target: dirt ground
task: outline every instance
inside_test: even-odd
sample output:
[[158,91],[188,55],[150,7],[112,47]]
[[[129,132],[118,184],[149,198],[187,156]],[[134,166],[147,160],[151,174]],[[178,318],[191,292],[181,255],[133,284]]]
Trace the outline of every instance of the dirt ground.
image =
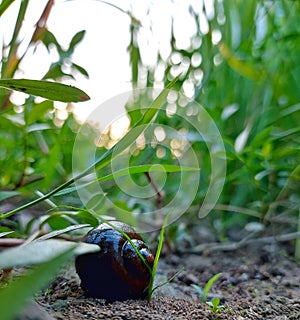
[[[108,303],[100,299],[86,299],[80,287],[80,281],[75,272],[72,264],[67,268],[56,278],[45,292],[36,298],[36,302],[43,309],[44,315],[33,319],[78,319],[170,319],[273,319],[300,319],[300,265],[294,262],[290,254],[288,245],[274,244],[253,245],[237,250],[208,252],[200,254],[166,254],[160,261],[156,282],[161,283],[184,266],[184,271],[169,284],[162,287],[156,291],[151,302],[136,300],[121,302]],[[223,273],[210,290],[208,298],[219,297],[224,308],[216,315],[210,310],[208,305],[202,302],[197,292],[190,284],[196,284],[203,288],[206,282],[215,274],[219,272]]]

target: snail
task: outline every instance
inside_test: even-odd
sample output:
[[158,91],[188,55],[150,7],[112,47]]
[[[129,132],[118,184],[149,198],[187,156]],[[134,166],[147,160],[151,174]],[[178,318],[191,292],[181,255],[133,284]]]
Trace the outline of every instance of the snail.
[[[81,287],[87,297],[103,298],[110,302],[118,300],[120,301],[130,299],[144,299],[147,295],[147,291],[150,279],[150,272],[149,267],[152,270],[154,258],[151,252],[139,234],[133,228],[126,224],[118,221],[114,221],[109,224],[101,223],[98,227],[90,231],[86,237],[86,242],[99,245],[101,249],[99,252],[80,255],[76,257],[75,263],[76,271],[81,280]],[[131,243],[117,229],[121,230],[129,236],[137,250],[141,253],[148,264],[148,268],[138,255]]]

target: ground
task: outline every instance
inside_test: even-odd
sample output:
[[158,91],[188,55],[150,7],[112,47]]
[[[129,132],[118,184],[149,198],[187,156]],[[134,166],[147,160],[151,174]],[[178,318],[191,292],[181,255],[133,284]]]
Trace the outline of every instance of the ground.
[[[158,283],[173,275],[183,266],[184,270],[173,282],[158,289],[150,302],[138,300],[108,303],[100,299],[86,299],[80,287],[80,281],[75,272],[73,264],[61,272],[51,284],[46,291],[36,298],[36,302],[48,313],[40,319],[74,319],[78,320],[85,319],[176,319],[279,319],[300,319],[300,265],[293,261],[291,250],[292,245],[288,243],[280,244],[274,243],[249,245],[239,249],[226,251],[216,250],[193,254],[189,252],[178,254],[168,252],[161,258],[156,279]],[[197,292],[190,284],[196,284],[203,288],[206,282],[215,274],[219,272],[223,273],[210,290],[208,298],[219,297],[224,308],[216,315],[210,310],[208,305],[202,302]]]

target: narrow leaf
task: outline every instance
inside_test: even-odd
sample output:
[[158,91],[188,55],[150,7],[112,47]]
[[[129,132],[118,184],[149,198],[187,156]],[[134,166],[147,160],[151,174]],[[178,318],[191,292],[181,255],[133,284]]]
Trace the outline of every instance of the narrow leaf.
[[165,216],[164,220],[163,225],[160,231],[158,247],[157,248],[155,258],[154,260],[152,272],[149,284],[148,293],[148,298],[147,296],[148,301],[150,301],[153,293],[156,289],[160,287],[160,285],[159,285],[154,288],[153,287],[154,283],[154,279],[156,274],[157,267],[164,241],[164,237],[169,217],[170,217],[171,211]]
[[195,284],[191,284],[192,287],[195,288],[197,292],[202,299],[203,296],[203,291],[200,286],[199,286]]
[[[98,181],[101,182],[112,180],[129,174],[133,174],[149,172],[166,172],[170,173],[188,171],[199,171],[199,168],[188,167],[182,166],[163,164],[157,165],[150,164],[148,165],[144,165],[132,166],[128,168],[121,169],[111,174],[106,175],[98,178]],[[59,196],[71,193],[76,191],[80,188],[83,188],[94,182],[94,181],[85,184],[79,185],[81,186],[76,186],[65,189],[55,194],[55,196]]]
[[50,239],[52,240],[38,241],[34,241],[28,244],[6,250],[0,253],[0,269],[18,266],[22,266],[38,264],[48,261],[52,259],[56,256],[63,253],[64,251],[72,249],[75,254],[81,254],[89,252],[96,252],[100,250],[100,246],[83,243],[74,243],[76,242],[58,240]]
[[56,193],[54,196],[60,196],[72,193],[73,192],[77,191],[77,190],[82,188],[90,184],[91,183],[88,183],[80,186],[76,186],[64,189]]
[[77,180],[78,179],[84,176],[88,173],[90,173],[90,170],[95,168],[99,170],[101,168],[108,164],[111,160],[117,156],[135,141],[138,137],[150,124],[166,99],[170,89],[174,86],[177,81],[179,77],[178,75],[177,77],[173,79],[152,103],[142,117],[132,128],[129,132],[110,149],[97,161],[89,168],[85,172],[78,176]]
[[171,282],[177,277],[180,276],[178,275],[184,271],[184,267],[181,267],[183,268],[179,268],[181,269],[179,270],[164,282],[161,283],[156,286],[152,291],[153,292],[159,288],[165,285],[170,283]]
[[132,129],[112,148],[106,152],[92,165],[83,172],[77,176],[67,181],[45,195],[28,203],[8,212],[4,214],[0,215],[0,219],[3,218],[7,218],[20,211],[32,206],[49,198],[53,195],[66,188],[73,184],[76,181],[88,175],[92,171],[96,169],[100,169],[106,166],[111,161],[113,156],[115,157],[133,143],[140,134],[146,128],[145,126],[142,130],[137,127],[143,127],[143,125],[148,125],[152,121],[154,117],[157,113],[159,109],[166,99],[170,89],[174,86],[180,76],[176,76],[167,86],[153,102],[150,107],[145,113],[141,120],[137,122],[133,128],[138,129],[132,134]]
[[56,237],[62,234],[72,231],[87,227],[91,227],[90,226],[89,224],[77,224],[79,225],[75,225],[69,226],[66,228],[60,230],[56,230],[48,233],[36,239],[36,241],[46,240],[51,238]]
[[77,32],[73,37],[70,43],[68,51],[69,50],[73,50],[76,45],[80,42],[81,42],[85,35],[86,31],[84,30]]
[[219,274],[216,274],[209,279],[204,288],[203,293],[202,299],[204,303],[206,301],[208,293],[210,290],[215,281],[221,276],[221,273],[217,273]]
[[75,87],[59,83],[41,80],[17,79],[0,79],[0,87],[1,87],[26,93],[31,95],[38,96],[51,100],[66,102],[77,102],[86,101],[90,99],[86,93],[79,89]]
[[89,75],[86,69],[85,69],[77,64],[73,63],[72,64],[72,68],[76,69],[77,71],[83,75],[88,78],[89,76]]
[[98,178],[98,181],[106,181],[121,177],[127,175],[129,174],[127,173],[133,174],[149,172],[167,172],[171,173],[171,172],[194,171],[199,170],[199,168],[185,167],[183,167],[175,165],[166,165],[162,164],[158,165],[148,164],[150,165],[144,165],[134,166],[127,168],[121,169],[108,175]]
[[65,248],[59,255],[57,254],[53,259],[42,265],[37,268],[26,275],[18,279],[13,282],[8,286],[4,288],[0,289],[0,301],[1,319],[9,320],[14,319],[21,309],[23,305],[27,302],[27,299],[35,294],[39,290],[43,288],[55,275],[64,263],[71,257],[74,252],[74,244],[73,247]]
[[13,233],[15,231],[9,231],[7,232],[1,232],[0,234],[0,238],[3,237],[4,237],[9,234]]
[[234,56],[234,55],[230,50],[225,43],[221,43],[218,47],[221,54],[230,66],[230,67],[243,76],[257,81],[261,81],[264,75],[264,74],[263,70],[257,70],[257,67],[241,60]]
[[3,0],[0,5],[0,17],[6,10],[15,0]]
[[16,191],[0,191],[0,202],[6,199],[19,195],[20,193]]

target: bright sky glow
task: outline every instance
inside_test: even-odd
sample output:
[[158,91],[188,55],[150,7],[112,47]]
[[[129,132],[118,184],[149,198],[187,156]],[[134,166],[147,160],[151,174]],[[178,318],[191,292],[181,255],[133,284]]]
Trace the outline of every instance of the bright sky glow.
[[[67,47],[73,35],[80,30],[86,30],[85,38],[77,47],[73,56],[73,62],[85,68],[89,74],[89,80],[79,74],[75,82],[71,80],[67,83],[75,85],[88,93],[92,97],[90,101],[78,104],[76,108],[76,113],[82,120],[97,106],[114,96],[131,89],[131,73],[127,48],[130,41],[130,17],[114,7],[96,0],[74,0],[68,1],[56,0],[47,23],[48,29],[54,34],[61,45]],[[189,6],[202,14],[200,29],[203,33],[207,32],[207,22],[203,12],[203,0],[178,1],[161,1],[155,0],[149,1],[129,0],[125,1],[115,0],[110,2],[130,13],[141,22],[142,26],[139,31],[138,41],[140,46],[143,64],[155,66],[158,50],[165,60],[170,54],[171,19],[173,15],[176,43],[179,48],[187,48],[190,44],[190,38],[196,31],[195,23],[189,13]],[[55,49],[50,50],[50,56],[44,46],[38,46],[33,56],[34,48],[30,48],[29,53],[21,65],[22,71],[17,77],[40,79],[48,69],[50,62],[58,58]],[[26,50],[34,29],[34,23],[38,20],[48,0],[29,1],[28,14],[24,23],[24,28],[26,32],[22,35],[20,51]],[[20,1],[15,1],[1,19],[0,26],[4,43],[8,43],[11,37],[16,19]],[[213,16],[213,10],[209,9],[209,14]],[[213,0],[206,0],[207,4]],[[110,112],[108,109],[102,112]],[[16,103],[21,101],[16,99]]]

